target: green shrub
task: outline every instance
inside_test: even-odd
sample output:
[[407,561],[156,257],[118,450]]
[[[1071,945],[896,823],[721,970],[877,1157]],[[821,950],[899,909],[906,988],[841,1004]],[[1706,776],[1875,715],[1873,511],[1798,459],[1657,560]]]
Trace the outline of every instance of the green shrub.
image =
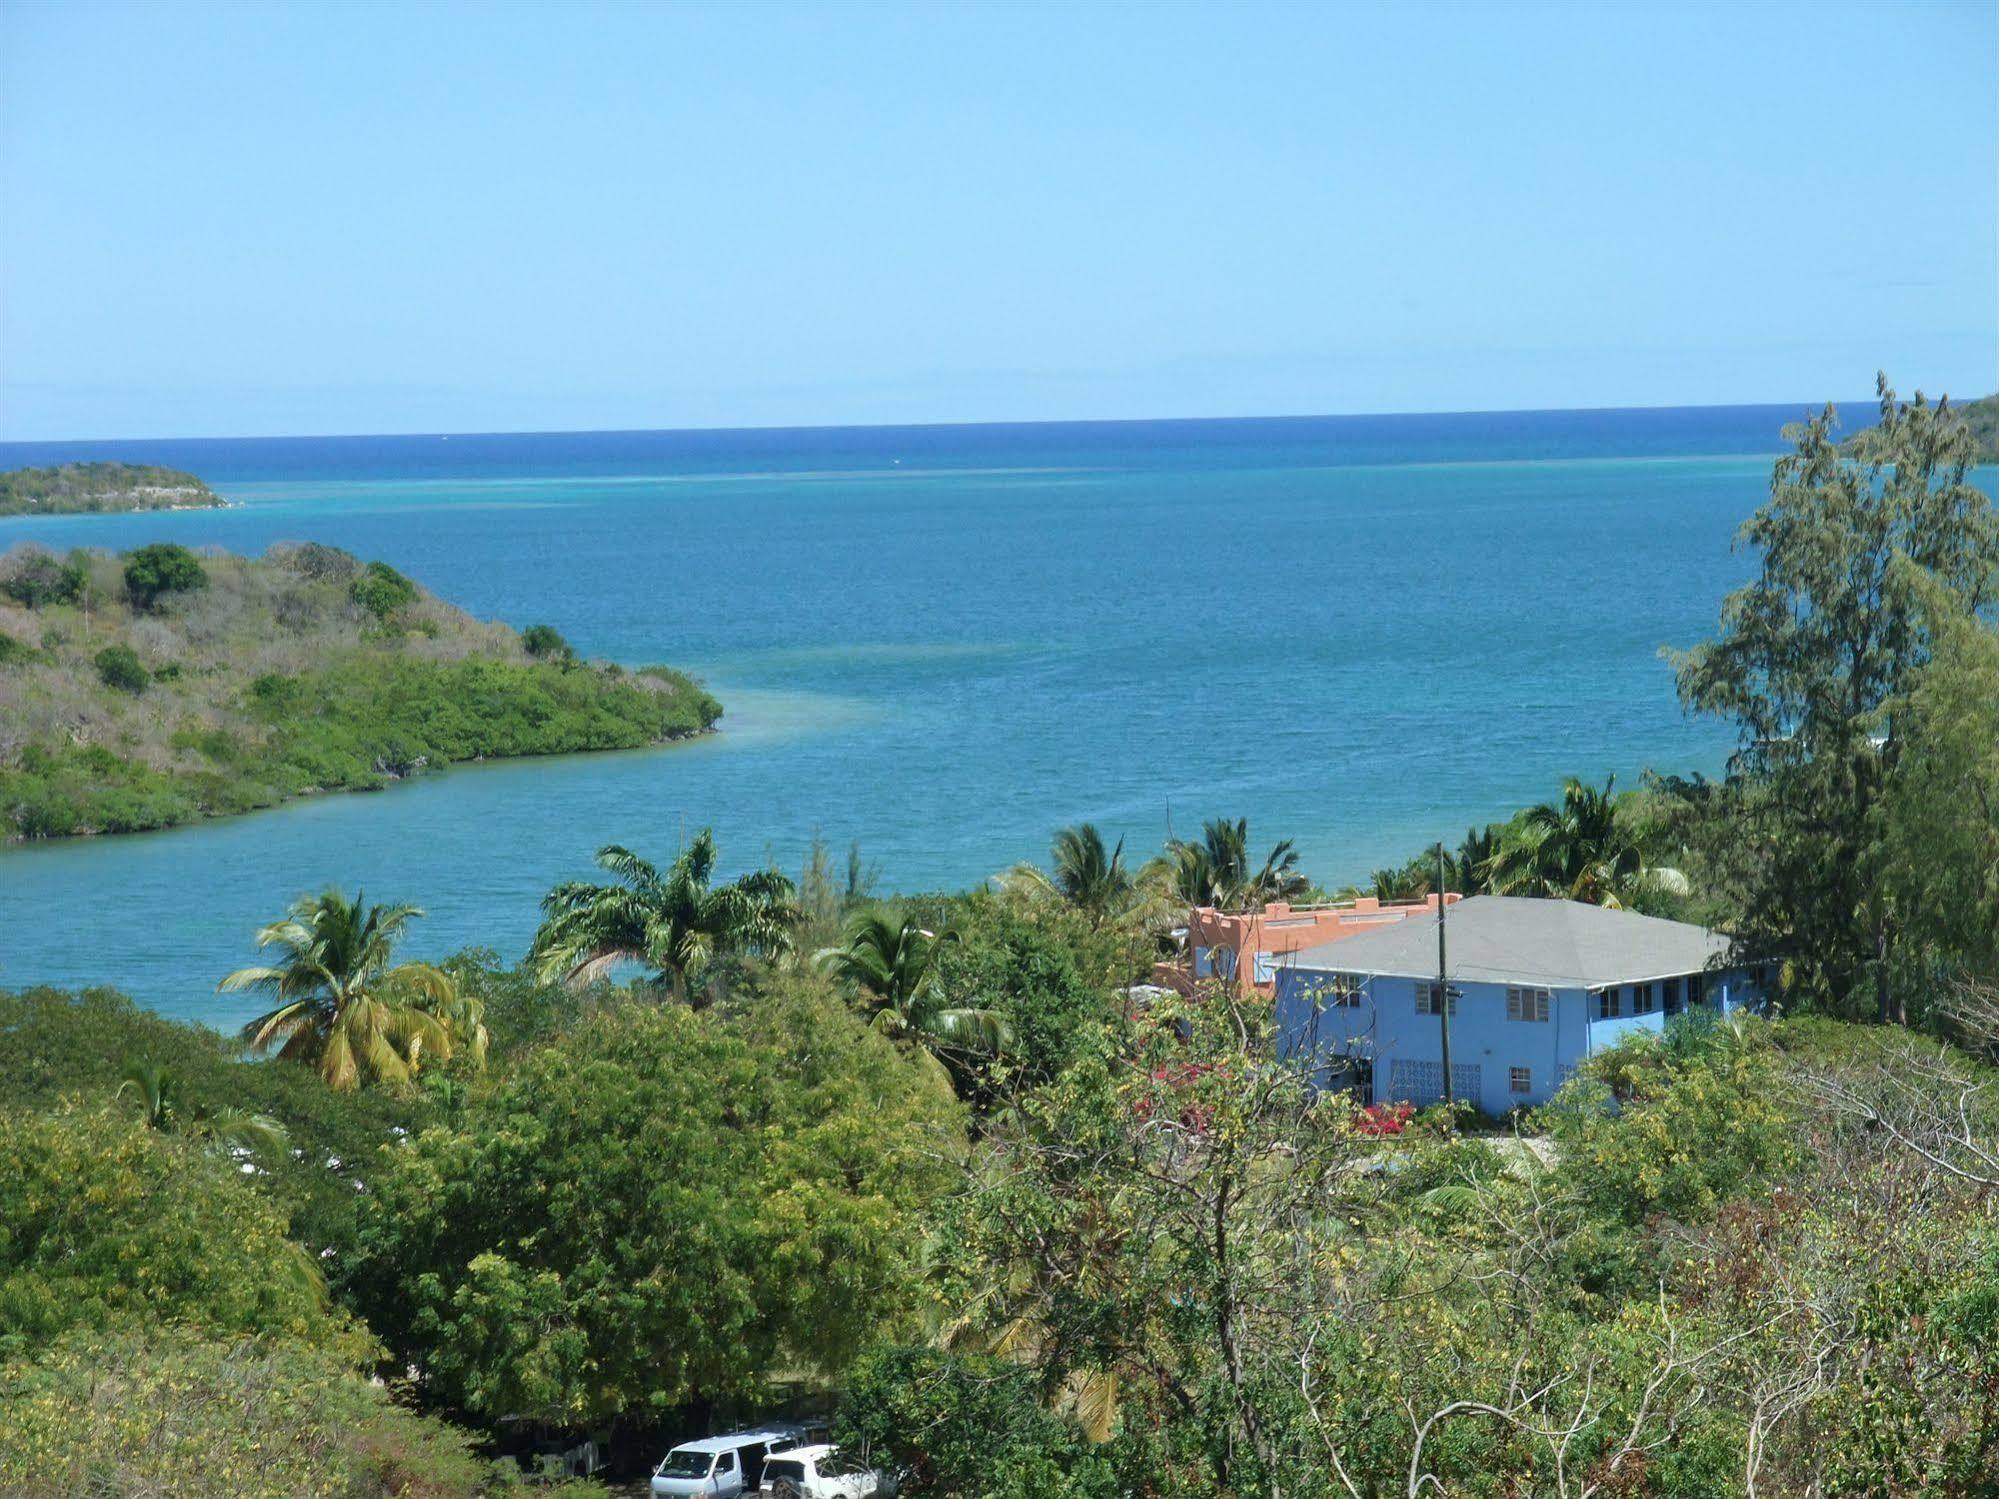
[[1540,1115],[1563,1150],[1557,1173],[1592,1210],[1611,1220],[1635,1224],[1656,1213],[1688,1221],[1706,1219],[1728,1198],[1791,1163],[1796,1149],[1795,1118],[1785,1099],[1766,1022],[1728,1023],[1665,1040],[1641,1033],[1591,1058]]
[[39,1114],[0,1113],[0,1335],[0,1343],[47,1340],[71,1328],[174,1324],[203,1327],[222,1334],[279,1335],[359,1355],[368,1343],[345,1317],[328,1310],[317,1271],[287,1234],[286,1215],[245,1183],[233,1162],[197,1143],[151,1130],[133,1113],[107,1103],[95,1107],[67,1106]]
[[14,831],[31,838],[56,837],[88,832],[127,832],[173,825],[199,814],[199,804],[170,777],[139,762],[122,758],[102,745],[45,747],[37,745],[22,750],[13,769],[0,767],[0,824],[11,824]]
[[33,609],[59,604],[73,603],[81,597],[88,583],[88,570],[78,558],[59,559],[45,552],[33,551],[18,558],[4,579],[0,579],[0,589],[22,606]]
[[138,549],[128,555],[123,575],[128,595],[135,609],[148,610],[169,595],[200,590],[208,586],[208,577],[198,558],[186,547],[173,543],[154,543]]
[[116,644],[100,649],[93,658],[100,679],[107,685],[117,690],[136,695],[145,691],[152,681],[152,675],[130,647],[122,644]]
[[564,637],[552,626],[545,624],[534,624],[521,632],[522,646],[530,656],[540,659],[550,659],[565,661],[574,659],[575,653]]
[[1035,1368],[1004,1359],[947,1353],[930,1347],[900,1346],[874,1350],[855,1365],[835,1435],[842,1445],[925,1475],[925,1490],[942,1494],[977,1494],[996,1499],[1078,1499],[1121,1492],[1106,1451],[1087,1442],[1078,1426],[1046,1407]]
[[16,994],[0,990],[0,1076],[7,1077],[7,1100],[15,1107],[53,1109],[66,1095],[107,1103],[116,1098],[126,1067],[142,1060],[163,1068],[171,1078],[173,1103],[184,1116],[211,1116],[231,1108],[270,1116],[284,1125],[296,1154],[264,1162],[261,1172],[242,1179],[289,1217],[291,1236],[304,1243],[336,1283],[344,1272],[366,1196],[355,1188],[375,1172],[381,1147],[433,1118],[423,1094],[375,1088],[342,1094],[326,1087],[314,1069],[241,1060],[240,1043],[201,1026],[177,1022],[140,1008],[115,990],[95,989],[74,993],[40,987]]
[[474,1456],[470,1439],[443,1422],[408,1411],[338,1358],[283,1340],[207,1340],[177,1332],[71,1336],[0,1367],[0,1491],[16,1499],[68,1499],[80,1495],[203,1495],[207,1499],[272,1499],[290,1494],[365,1499],[391,1495],[465,1499],[502,1493],[491,1466]]
[[8,634],[0,631],[0,665],[30,658],[34,653],[32,648]]
[[917,1325],[919,1236],[910,1225],[950,1179],[940,1166],[957,1129],[956,1101],[826,989],[794,982],[764,995],[741,1017],[660,1004],[605,1005],[471,1095],[459,1127],[424,1131],[371,1184],[365,1260],[350,1280],[372,1322],[439,1400],[492,1417],[523,1409],[560,1411],[576,1422],[755,1394],[775,1367],[838,1368],[882,1330]]
[[385,621],[417,599],[419,590],[411,580],[386,563],[371,560],[351,583],[349,593],[354,602],[378,620]]

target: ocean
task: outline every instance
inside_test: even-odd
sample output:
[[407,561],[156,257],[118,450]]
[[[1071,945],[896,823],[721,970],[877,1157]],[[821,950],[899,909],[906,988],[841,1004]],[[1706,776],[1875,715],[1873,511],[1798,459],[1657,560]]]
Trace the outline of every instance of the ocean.
[[227,511],[0,521],[0,541],[124,548],[157,538],[256,553],[278,539],[316,539],[387,561],[480,616],[556,626],[585,654],[692,669],[726,704],[720,734],[659,750],[452,768],[369,795],[336,795],[168,832],[0,848],[0,986],[113,984],[165,1013],[230,1025],[255,1002],[212,992],[218,977],[253,957],[252,933],[300,894],[332,884],[424,907],[410,952],[434,957],[471,944],[519,957],[550,885],[589,872],[594,849],[615,840],[664,861],[699,827],[713,826],[729,871],[774,861],[795,874],[816,831],[841,855],[857,839],[884,892],[967,886],[1044,851],[1057,827],[1090,819],[1140,859],[1209,816],[1247,816],[1254,846],[1296,839],[1307,872],[1333,886],[1556,792],[1562,777],[1719,769],[1730,745],[1725,726],[1684,717],[1662,651],[1712,633],[1722,595],[1751,571],[1730,538],[1764,494],[1782,428],[1803,405],[1659,410],[857,429],[0,444],[0,468],[94,457],[158,462],[198,472],[233,503]]

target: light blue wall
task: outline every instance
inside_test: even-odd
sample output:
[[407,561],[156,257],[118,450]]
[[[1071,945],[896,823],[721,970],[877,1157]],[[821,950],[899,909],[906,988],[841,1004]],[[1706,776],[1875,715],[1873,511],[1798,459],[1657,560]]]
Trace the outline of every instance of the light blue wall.
[[[1457,980],[1458,1004],[1451,1023],[1452,1059],[1460,1097],[1493,1115],[1549,1099],[1582,1058],[1635,1030],[1661,1031],[1667,1018],[1661,1013],[1594,1021],[1596,995],[1580,988],[1552,988],[1547,1022],[1507,1019],[1506,985]],[[1281,1055],[1303,1057],[1372,1059],[1375,1099],[1432,1103],[1441,1097],[1441,1025],[1437,1016],[1416,1014],[1416,980],[1387,976],[1366,979],[1357,1005],[1332,1002],[1332,972],[1287,967],[1277,974],[1275,1005]],[[1708,1003],[1719,1008],[1735,1007],[1743,1001],[1743,986],[1737,976],[1714,974],[1707,977]],[[1510,1091],[1510,1069],[1527,1067],[1531,1087],[1523,1094]],[[1434,1064],[1433,1069],[1398,1076],[1396,1063]],[[1336,1070],[1328,1073],[1332,1086],[1344,1086]]]

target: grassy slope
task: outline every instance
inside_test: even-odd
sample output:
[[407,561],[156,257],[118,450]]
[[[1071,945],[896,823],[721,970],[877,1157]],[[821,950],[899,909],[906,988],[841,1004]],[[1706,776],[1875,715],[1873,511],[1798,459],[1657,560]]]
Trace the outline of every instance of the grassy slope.
[[[719,704],[690,679],[662,667],[629,674],[614,666],[533,659],[511,628],[480,621],[420,590],[412,601],[380,621],[350,594],[353,559],[324,548],[276,549],[264,558],[205,556],[208,587],[168,598],[157,612],[136,612],[125,598],[120,559],[100,552],[79,553],[89,572],[88,592],[77,603],[24,608],[0,592],[0,837],[44,837],[153,828],[261,807],[322,789],[375,789],[396,776],[461,760],[642,746],[705,731],[720,714]],[[136,694],[107,685],[96,663],[101,652],[120,644],[132,650],[154,679]],[[0,582],[26,553],[19,549],[0,559]]]
[[138,511],[222,506],[225,502],[195,475],[159,466],[97,462],[46,468],[27,468],[0,473],[0,516],[23,514],[38,515]]

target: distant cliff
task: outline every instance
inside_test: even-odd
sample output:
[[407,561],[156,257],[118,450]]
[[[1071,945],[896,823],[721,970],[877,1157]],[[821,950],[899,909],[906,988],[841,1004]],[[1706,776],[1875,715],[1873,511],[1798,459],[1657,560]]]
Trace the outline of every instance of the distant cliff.
[[164,467],[113,462],[89,462],[42,468],[27,468],[0,473],[0,516],[147,511],[224,506],[225,501],[194,475]]

